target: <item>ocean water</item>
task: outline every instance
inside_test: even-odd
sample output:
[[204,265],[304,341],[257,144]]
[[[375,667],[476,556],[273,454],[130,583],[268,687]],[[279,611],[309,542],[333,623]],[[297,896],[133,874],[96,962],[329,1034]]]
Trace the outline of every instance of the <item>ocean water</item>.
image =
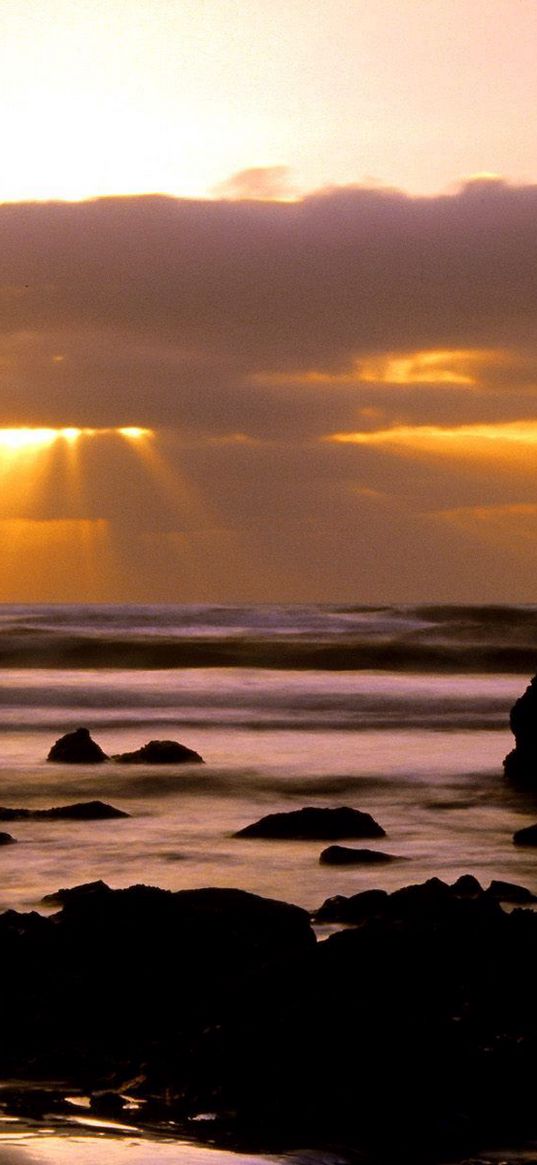
[[[537,820],[537,797],[514,791],[503,779],[502,759],[512,746],[508,711],[537,669],[537,607],[340,608],[336,607],[4,607],[0,609],[0,805],[40,809],[94,798],[107,801],[131,815],[123,820],[85,822],[40,820],[0,823],[18,843],[0,848],[0,909],[45,910],[40,899],[52,891],[101,878],[115,889],[142,882],[175,890],[208,886],[235,887],[316,909],[327,897],[377,887],[392,889],[436,875],[450,882],[469,871],[486,886],[493,877],[522,883],[537,893],[536,852],[513,846],[513,831]],[[400,858],[387,866],[336,868],[319,864],[322,842],[255,841],[233,837],[235,832],[266,813],[305,807],[347,805],[373,814],[388,836],[364,844]],[[200,752],[206,764],[162,767],[121,765],[64,766],[46,761],[48,750],[57,737],[82,724],[109,754],[132,750],[152,739],[175,739]],[[34,1145],[27,1159],[16,1127],[0,1131],[0,1160],[64,1160],[49,1141]],[[139,1161],[164,1160],[167,1149],[148,1148],[141,1145]],[[194,1147],[173,1159],[203,1163]]]

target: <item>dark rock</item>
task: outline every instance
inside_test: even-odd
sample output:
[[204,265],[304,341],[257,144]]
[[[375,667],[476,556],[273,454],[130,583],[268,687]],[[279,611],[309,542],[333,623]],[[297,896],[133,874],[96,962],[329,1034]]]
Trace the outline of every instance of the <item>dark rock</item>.
[[113,1118],[122,1116],[124,1114],[125,1102],[122,1096],[116,1092],[110,1091],[105,1091],[92,1094],[90,1101],[90,1111],[100,1116]]
[[464,896],[475,897],[483,894],[483,889],[475,876],[468,874],[461,875],[451,887],[453,893],[458,896]]
[[313,1150],[337,1145],[344,1160],[459,1161],[486,1145],[487,1151],[537,1136],[534,1084],[537,1071],[537,913],[522,908],[507,913],[487,891],[471,896],[469,883],[459,881],[460,894],[436,878],[389,894],[377,890],[353,897],[360,924],[316,944],[304,910],[235,890],[162,891],[146,885],[111,891],[103,882],[72,888],[61,911],[50,917],[12,912],[0,915],[0,988],[3,1001],[0,1071],[2,1079],[57,1080],[94,1097],[93,1111],[120,1112],[117,1097],[129,1082],[172,1122],[214,1112],[228,1142],[279,1154],[305,1144]]
[[15,843],[16,839],[9,834],[5,832],[0,832],[0,846],[10,845]]
[[204,763],[202,758],[198,753],[175,741],[162,741],[157,740],[149,742],[136,751],[115,755],[112,759],[117,762],[132,764],[167,764]]
[[41,900],[43,905],[52,906],[64,906],[71,902],[78,902],[88,895],[95,895],[99,893],[111,893],[110,889],[106,883],[102,880],[98,880],[93,882],[84,884],[71,888],[62,888],[57,891],[44,896]]
[[59,738],[51,748],[46,760],[60,763],[75,764],[91,764],[102,763],[110,759],[92,738],[88,729],[81,727]]
[[535,824],[516,831],[513,836],[513,841],[515,845],[522,846],[537,846],[537,824]]
[[270,814],[234,834],[235,837],[265,838],[299,840],[334,840],[348,838],[371,838],[385,836],[385,831],[370,815],[348,807],[330,808],[305,807],[299,810]]
[[486,893],[499,900],[504,902],[518,904],[525,904],[537,901],[537,897],[527,888],[517,884],[500,880],[492,880]]
[[322,905],[312,916],[316,923],[326,923],[360,924],[366,920],[384,914],[386,910],[388,901],[388,892],[378,889],[372,889],[347,897],[339,895],[327,899]]
[[332,845],[321,852],[319,860],[321,864],[338,865],[363,865],[384,864],[399,860],[396,856],[387,854],[381,851],[366,849],[357,849],[336,845]]
[[510,713],[510,726],[515,738],[515,747],[505,758],[503,763],[506,776],[515,783],[523,785],[537,786],[537,676],[534,676],[524,693],[514,704]]
[[36,809],[0,807],[0,820],[51,819],[99,820],[125,818],[130,814],[97,800],[47,809]]

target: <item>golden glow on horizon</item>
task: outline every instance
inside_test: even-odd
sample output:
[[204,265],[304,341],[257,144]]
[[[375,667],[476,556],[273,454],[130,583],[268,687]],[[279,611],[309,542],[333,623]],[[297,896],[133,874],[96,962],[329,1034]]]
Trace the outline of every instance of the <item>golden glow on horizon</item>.
[[529,502],[516,502],[500,504],[468,506],[436,511],[434,516],[447,526],[504,552],[508,551],[517,558],[535,563],[537,556],[537,546],[535,535],[537,512],[537,503]]
[[13,518],[0,520],[0,536],[2,544],[2,570],[0,578],[0,602],[69,601],[72,597],[72,564],[76,562],[77,591],[81,601],[107,601],[114,595],[119,575],[117,557],[112,544],[109,522],[105,519],[52,519]]
[[426,425],[403,425],[380,430],[331,434],[325,439],[333,443],[378,446],[383,446],[404,451],[420,451],[477,457],[486,457],[498,454],[511,457],[519,455],[524,448],[530,450],[537,446],[537,421],[521,421],[474,424],[449,427]]

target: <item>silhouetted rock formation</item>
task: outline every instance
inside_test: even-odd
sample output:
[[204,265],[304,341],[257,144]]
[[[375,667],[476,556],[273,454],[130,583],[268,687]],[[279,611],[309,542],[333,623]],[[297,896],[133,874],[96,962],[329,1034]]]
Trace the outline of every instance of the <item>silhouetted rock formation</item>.
[[514,782],[529,785],[537,785],[537,676],[534,676],[524,693],[514,704],[510,713],[510,726],[515,738],[515,747],[505,758],[503,763],[506,776]]
[[109,888],[103,880],[97,880],[90,883],[84,883],[72,888],[62,888],[56,891],[46,895],[40,900],[42,904],[48,906],[64,906],[70,902],[79,902],[86,896],[93,896],[96,894],[109,891]]
[[536,896],[524,886],[500,880],[492,880],[488,888],[484,890],[474,875],[463,875],[451,886],[437,878],[431,878],[424,883],[407,886],[390,894],[380,890],[365,891],[349,897],[338,895],[326,900],[313,916],[317,923],[340,923],[350,925],[360,925],[367,919],[379,918],[409,921],[416,917],[451,916],[458,908],[458,903],[463,900],[493,901],[524,905],[537,901]]
[[335,840],[349,838],[372,838],[385,836],[385,831],[370,815],[348,807],[330,808],[306,807],[299,810],[270,814],[236,832],[235,837],[265,838],[297,840]]
[[0,846],[11,845],[9,844],[14,844],[16,840],[9,834],[5,832],[0,832]]
[[46,760],[56,762],[70,764],[91,764],[102,763],[110,759],[91,737],[89,730],[83,726],[71,732],[66,734],[57,740],[50,750]]
[[175,741],[159,740],[153,740],[135,751],[114,755],[113,760],[120,763],[137,764],[167,764],[204,763],[202,758],[198,753]]
[[536,847],[537,845],[537,824],[535,824],[516,831],[513,836],[513,841],[515,845],[521,846]]
[[336,845],[332,845],[321,852],[319,860],[321,864],[336,865],[363,865],[384,864],[399,860],[396,856],[369,849],[357,849]]
[[317,944],[304,910],[235,890],[207,889],[174,893],[144,886],[114,891],[99,881],[59,892],[64,907],[52,916],[10,911],[0,915],[0,990],[3,1001],[0,1073],[3,1079],[59,1080],[96,1094],[95,1105],[120,1109],[113,1097],[125,1087],[155,1104],[166,1099],[168,1119],[181,1120],[211,1111],[220,1119],[211,1126],[265,1151],[281,1152],[285,1147],[336,1144],[358,1152],[374,1150],[376,1160],[445,1160],[507,1143],[510,1137],[533,1139],[537,1133],[534,1084],[537,1067],[537,913],[520,908],[505,913],[496,896],[523,890],[501,882],[484,891],[470,875],[450,886],[436,879],[387,894],[377,889],[340,902],[354,903],[356,925]]
[[101,820],[121,818],[127,818],[130,814],[98,800],[45,809],[37,809],[0,807],[0,821],[33,819],[62,819],[85,820]]

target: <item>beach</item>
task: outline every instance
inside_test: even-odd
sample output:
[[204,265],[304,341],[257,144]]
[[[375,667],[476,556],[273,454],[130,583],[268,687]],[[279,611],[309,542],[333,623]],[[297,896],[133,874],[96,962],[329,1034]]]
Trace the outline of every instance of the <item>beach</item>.
[[[502,760],[512,746],[508,711],[529,681],[537,615],[535,608],[218,608],[6,607],[2,608],[0,737],[2,806],[36,810],[99,799],[129,815],[121,819],[96,821],[26,819],[3,824],[17,843],[1,848],[0,909],[52,914],[42,897],[55,891],[101,879],[115,891],[141,883],[172,891],[231,888],[296,905],[312,914],[327,898],[377,888],[390,892],[436,877],[450,884],[469,872],[485,887],[495,878],[518,883],[537,894],[537,873],[532,850],[512,845],[513,832],[535,821],[535,800],[503,779]],[[307,807],[351,807],[372,814],[387,836],[362,843],[398,859],[384,865],[335,867],[319,864],[323,841],[238,838],[234,834],[264,815]],[[54,739],[82,725],[110,756],[158,739],[177,740],[201,754],[204,765],[62,765],[45,760]],[[18,1161],[17,1134],[9,1124],[0,1143],[0,1161]],[[391,654],[399,666],[371,667],[371,659]],[[336,928],[318,922],[317,938],[324,940]],[[43,1140],[31,1159],[49,1162]],[[198,1161],[191,1147],[172,1159]],[[61,1147],[51,1161],[61,1161]]]

